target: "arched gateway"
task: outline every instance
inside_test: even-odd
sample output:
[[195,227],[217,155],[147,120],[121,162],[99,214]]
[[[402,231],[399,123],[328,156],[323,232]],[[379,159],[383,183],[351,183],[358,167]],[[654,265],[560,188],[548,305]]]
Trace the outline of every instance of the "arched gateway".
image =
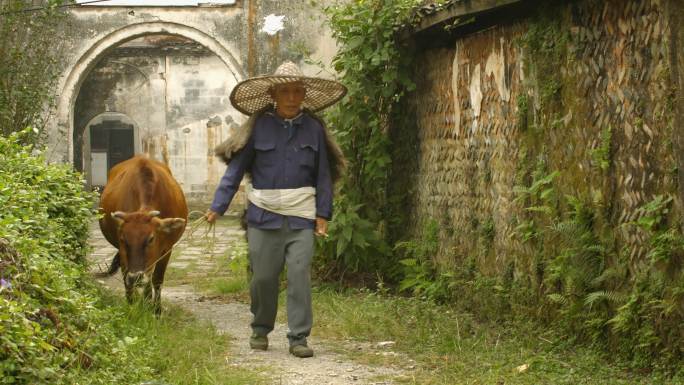
[[[124,27],[109,34],[90,47],[71,69],[60,88],[62,90],[58,105],[57,113],[58,137],[52,137],[51,143],[57,148],[66,147],[67,153],[66,161],[72,162],[74,158],[73,133],[74,129],[74,122],[73,115],[75,102],[81,85],[92,69],[107,52],[121,43],[146,35],[159,34],[178,35],[195,41],[208,49],[221,59],[233,76],[236,82],[244,78],[244,74],[233,54],[215,39],[198,29],[179,24],[167,22],[143,22]],[[66,139],[67,143],[61,143]]]
[[[288,59],[302,64],[304,53],[314,61],[329,63],[335,48],[334,42],[326,32],[323,14],[303,0],[286,0],[274,3],[249,0],[220,5],[208,3],[198,6],[78,6],[69,9],[62,42],[56,49],[64,56],[62,71],[56,86],[56,109],[46,126],[49,161],[73,164],[76,168],[85,172],[89,186],[98,185],[107,168],[132,151],[147,154],[168,164],[191,202],[204,203],[220,178],[223,168],[210,153],[213,146],[226,137],[230,126],[241,122],[246,117],[231,107],[228,98],[232,87],[251,73],[271,73],[278,63]],[[264,17],[273,13],[285,16],[285,26],[277,37],[261,32]],[[320,73],[320,68],[302,66],[312,75]],[[114,119],[115,115],[128,117],[131,121]],[[102,122],[93,120],[102,115]]]

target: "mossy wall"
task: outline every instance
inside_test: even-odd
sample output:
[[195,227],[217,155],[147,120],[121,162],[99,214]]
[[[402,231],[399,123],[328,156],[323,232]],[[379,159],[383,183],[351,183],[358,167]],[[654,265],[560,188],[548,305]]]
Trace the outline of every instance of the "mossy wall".
[[[404,146],[415,153],[415,175],[395,179],[397,183],[416,182],[408,197],[406,213],[413,226],[401,227],[395,238],[408,237],[426,221],[435,220],[440,226],[440,248],[434,260],[445,269],[458,268],[466,258],[475,258],[482,273],[499,276],[513,267],[517,275],[531,276],[538,269],[537,244],[523,240],[524,223],[536,215],[538,232],[548,224],[539,219],[543,210],[548,217],[561,216],[566,208],[565,195],[575,196],[593,206],[600,228],[611,233],[612,247],[625,253],[630,267],[639,265],[647,253],[648,237],[639,227],[626,225],[647,214],[639,208],[659,195],[672,196],[670,217],[678,217],[682,212],[678,181],[681,154],[676,149],[680,140],[675,125],[682,103],[678,87],[683,77],[672,68],[682,61],[681,22],[681,0],[586,0],[569,3],[562,2],[532,10],[527,18],[513,22],[503,19],[499,25],[470,35],[453,38],[446,47],[419,50],[413,76],[418,86],[407,111],[415,111],[415,132],[418,142]],[[540,202],[524,195],[535,182],[555,171],[560,172],[547,184],[554,189]],[[394,154],[409,159],[401,149]],[[395,138],[408,135],[395,130]]]
[[[674,125],[675,147],[678,165],[684,164],[684,59],[684,24],[684,0],[670,0],[668,8],[668,12],[670,16],[670,21],[672,33],[670,55],[670,59],[673,79],[675,79],[676,90],[675,103],[675,121]],[[684,167],[678,167],[678,176],[679,192],[680,196],[684,196]]]

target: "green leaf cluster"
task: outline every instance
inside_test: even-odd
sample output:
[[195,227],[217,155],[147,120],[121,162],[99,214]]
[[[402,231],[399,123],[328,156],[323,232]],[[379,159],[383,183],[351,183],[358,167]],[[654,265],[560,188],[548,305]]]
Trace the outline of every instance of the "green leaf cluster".
[[611,164],[611,154],[612,150],[611,146],[612,140],[612,133],[613,135],[612,127],[609,126],[601,131],[601,141],[599,147],[595,149],[590,151],[591,156],[594,163],[596,165],[604,172],[608,171]]
[[439,230],[437,222],[433,220],[428,222],[424,228],[422,235],[413,239],[396,243],[394,249],[400,253],[403,258],[399,261],[403,268],[401,281],[398,288],[401,291],[406,291],[419,298],[437,302],[444,302],[452,298],[453,274],[449,272],[440,272],[433,261],[439,246]]
[[391,144],[387,134],[393,115],[401,112],[395,109],[404,93],[416,88],[409,76],[408,66],[410,58],[404,51],[404,47],[397,41],[396,32],[410,19],[411,11],[420,1],[414,0],[369,0],[365,1],[341,2],[325,8],[333,34],[338,43],[339,49],[333,60],[334,69],[341,75],[341,81],[349,88],[346,97],[329,112],[327,118],[348,161],[347,171],[339,190],[343,196],[336,201],[335,216],[330,229],[331,237],[325,241],[321,251],[325,254],[324,261],[339,271],[384,271],[389,263],[390,248],[386,243],[387,183],[391,160],[390,152]]
[[344,272],[348,270],[353,272],[366,271],[373,271],[381,268],[383,261],[377,258],[390,254],[389,253],[376,224],[361,216],[362,204],[350,205],[345,196],[334,203],[337,213],[334,220],[330,222],[329,233],[333,234],[329,239],[319,240],[319,250],[322,256],[318,261],[321,270],[326,270],[325,277],[330,277],[339,274],[342,279]]

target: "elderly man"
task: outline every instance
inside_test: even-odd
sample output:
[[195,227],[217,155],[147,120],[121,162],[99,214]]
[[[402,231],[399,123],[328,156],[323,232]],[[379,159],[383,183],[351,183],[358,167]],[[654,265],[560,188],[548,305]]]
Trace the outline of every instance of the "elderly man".
[[251,116],[247,123],[216,149],[217,153],[228,163],[228,167],[217,188],[213,202],[206,216],[210,224],[226,211],[246,172],[252,180],[246,184],[248,203],[246,217],[250,267],[253,273],[250,285],[252,319],[250,345],[253,349],[267,350],[268,344],[267,335],[273,330],[276,316],[280,273],[287,265],[287,304],[289,352],[299,358],[313,356],[313,350],[306,344],[313,323],[311,297],[310,268],[314,250],[314,235],[327,236],[327,224],[332,216],[333,183],[344,163],[341,152],[327,132],[322,121],[312,113],[331,105],[345,95],[347,89],[338,82],[319,78],[305,77],[294,63],[286,62],[279,67],[273,75],[252,78],[239,83],[231,94],[231,102],[236,109]]

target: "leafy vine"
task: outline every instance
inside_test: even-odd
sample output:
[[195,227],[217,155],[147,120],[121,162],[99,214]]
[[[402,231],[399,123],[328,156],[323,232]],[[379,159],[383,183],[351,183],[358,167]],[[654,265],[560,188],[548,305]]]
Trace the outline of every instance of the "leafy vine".
[[333,61],[334,69],[342,75],[341,80],[348,88],[348,95],[328,114],[328,119],[348,160],[348,169],[340,188],[341,194],[337,200],[335,218],[331,225],[331,237],[322,244],[324,264],[340,271],[372,271],[381,270],[382,263],[391,252],[385,241],[385,222],[388,199],[386,189],[391,162],[390,140],[387,134],[397,104],[405,93],[416,88],[409,75],[410,55],[405,54],[405,47],[398,42],[396,32],[411,19],[413,9],[420,3],[416,0],[370,0],[337,4],[324,8],[330,19],[333,36],[337,39],[339,50]]

